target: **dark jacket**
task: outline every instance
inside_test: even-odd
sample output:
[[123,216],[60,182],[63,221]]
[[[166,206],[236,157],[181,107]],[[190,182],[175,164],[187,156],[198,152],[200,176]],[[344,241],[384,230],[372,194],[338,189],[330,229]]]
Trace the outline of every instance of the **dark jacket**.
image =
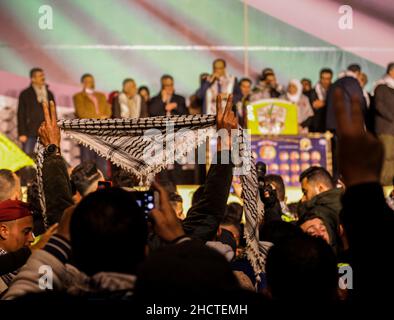
[[309,97],[310,103],[312,107],[314,114],[310,120],[309,127],[309,131],[312,132],[317,132],[324,133],[326,130],[326,106],[325,104],[322,108],[316,109],[313,106],[314,101],[318,100],[319,98],[314,88],[310,92]]
[[[158,94],[149,101],[148,110],[149,116],[165,116],[166,114],[165,108],[166,104],[162,100],[161,93]],[[171,115],[186,115],[188,114],[188,110],[186,106],[185,98],[182,96],[175,94],[174,93],[171,97],[170,102],[172,103],[176,103],[177,107],[173,110],[171,111]]]
[[[43,111],[42,106],[37,100],[37,96],[34,87],[30,86],[22,91],[19,96],[17,115],[18,125],[18,135],[20,136],[24,135],[30,137],[38,137],[38,129],[44,120],[44,115]],[[53,93],[47,88],[48,97],[48,101],[55,101]]]
[[42,174],[44,193],[46,205],[46,212],[48,220],[48,226],[58,222],[59,222],[64,210],[74,204],[72,197],[72,191],[71,184],[64,159],[60,156],[56,155],[51,155],[46,157],[45,157],[43,165]]
[[388,206],[385,199],[382,187],[377,183],[368,183],[347,188],[342,200],[343,206],[341,218],[348,241],[351,259],[351,265],[353,269],[353,290],[350,290],[354,300],[365,300],[369,303],[377,301],[381,302],[391,300],[393,294],[389,294],[394,286],[394,262],[392,256],[394,241],[394,213]]
[[341,202],[342,190],[337,188],[320,193],[314,197],[309,201],[304,202],[299,205],[298,210],[299,218],[300,222],[308,220],[306,217],[308,214],[312,214],[317,217],[322,219],[326,227],[330,237],[331,246],[336,250],[338,249],[339,241],[339,237],[338,233],[339,227],[339,217],[342,206]]
[[226,210],[226,206],[232,180],[232,170],[233,166],[230,164],[219,164],[221,160],[220,154],[219,152],[217,164],[211,164],[206,179],[204,186],[204,190],[200,200],[191,207],[187,213],[185,220],[183,220],[183,226],[186,234],[194,239],[202,240],[204,242],[213,240],[222,219]]
[[389,87],[386,85],[379,85],[375,90],[374,98],[375,110],[375,130],[376,134],[387,134],[394,135],[394,89]]
[[25,264],[31,253],[31,250],[27,247],[23,247],[17,251],[8,253],[0,256],[0,276],[12,272],[19,269],[20,268]]
[[365,119],[367,112],[366,102],[363,93],[362,89],[358,81],[354,78],[350,76],[346,76],[339,79],[333,83],[329,89],[327,94],[326,107],[326,129],[334,131],[336,130],[336,123],[334,105],[334,93],[337,86],[343,90],[345,102],[345,106],[350,118],[351,102],[351,97],[356,97],[359,99],[361,108]]

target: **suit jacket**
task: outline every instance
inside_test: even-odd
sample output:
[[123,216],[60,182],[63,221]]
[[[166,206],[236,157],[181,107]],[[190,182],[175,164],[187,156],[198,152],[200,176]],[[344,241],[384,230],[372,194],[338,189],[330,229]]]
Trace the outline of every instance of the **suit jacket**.
[[312,132],[319,132],[324,133],[326,130],[326,108],[327,106],[325,105],[321,108],[317,109],[313,108],[313,102],[319,99],[315,89],[311,89],[309,96],[310,103],[312,107],[314,114],[310,122],[309,127],[309,131]]
[[[19,96],[17,115],[18,125],[18,135],[20,136],[24,135],[30,137],[37,137],[39,128],[41,124],[44,120],[44,115],[41,103],[38,102],[36,93],[33,87],[31,85],[21,92]],[[55,101],[53,93],[47,88],[48,97],[48,101]]]
[[345,76],[345,77],[338,79],[335,83],[331,85],[327,94],[326,105],[326,129],[336,131],[336,123],[334,107],[334,93],[336,88],[339,87],[343,90],[344,94],[345,102],[345,106],[349,116],[350,116],[351,104],[351,98],[354,94],[359,100],[364,117],[364,122],[367,112],[366,102],[365,100],[362,89],[358,81],[354,78],[349,76]]
[[394,90],[386,85],[379,85],[375,90],[374,100],[375,108],[375,130],[377,134],[387,134],[394,135]]
[[[166,115],[165,106],[167,104],[162,101],[161,93],[159,93],[159,94],[151,99],[149,103],[148,108],[149,116],[164,116]],[[176,94],[173,94],[170,100],[171,104],[173,102],[177,103],[177,107],[173,110],[171,111],[171,115],[185,115],[189,114],[184,97]]]
[[94,92],[93,95],[97,98],[99,114],[97,114],[95,106],[93,102],[86,93],[83,91],[78,93],[73,96],[73,100],[74,104],[76,117],[81,119],[86,118],[93,119],[97,119],[102,117],[109,118],[111,117],[111,106],[107,102],[106,97],[103,93],[99,92]]

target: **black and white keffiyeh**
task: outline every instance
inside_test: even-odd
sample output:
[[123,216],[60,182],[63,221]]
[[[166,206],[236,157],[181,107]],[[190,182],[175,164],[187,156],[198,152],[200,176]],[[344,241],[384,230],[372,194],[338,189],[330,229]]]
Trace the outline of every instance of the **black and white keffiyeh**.
[[[134,119],[107,119],[103,120],[85,119],[59,120],[58,125],[64,134],[94,151],[106,159],[135,175],[145,185],[150,184],[155,174],[162,170],[167,164],[178,160],[194,150],[208,138],[215,134],[215,126],[216,120],[215,115],[189,115],[185,116],[164,116]],[[259,198],[256,168],[250,150],[250,143],[246,137],[244,130],[240,129],[238,134],[240,141],[237,145],[237,152],[244,161],[243,170],[239,171],[243,188],[243,196],[246,220],[245,231],[248,258],[256,273],[264,272],[265,266],[265,259],[268,248],[266,244],[259,242],[259,226],[263,219],[263,205]],[[44,147],[38,142],[37,147],[38,175],[41,204],[43,209],[44,221],[47,221],[45,211],[45,202],[42,185],[42,170]]]

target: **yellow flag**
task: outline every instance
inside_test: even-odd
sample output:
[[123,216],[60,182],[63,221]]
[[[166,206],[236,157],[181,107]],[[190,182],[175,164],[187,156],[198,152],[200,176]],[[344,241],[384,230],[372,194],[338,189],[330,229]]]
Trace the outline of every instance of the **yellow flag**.
[[34,166],[35,164],[33,160],[29,157],[14,143],[4,135],[5,134],[0,133],[0,169],[8,169],[12,171],[16,171],[24,167],[29,166]]

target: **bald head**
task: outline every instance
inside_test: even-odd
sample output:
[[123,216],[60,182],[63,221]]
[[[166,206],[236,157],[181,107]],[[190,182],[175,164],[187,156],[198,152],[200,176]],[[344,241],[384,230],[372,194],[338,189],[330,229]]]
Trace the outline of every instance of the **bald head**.
[[9,200],[7,199],[16,200],[20,200],[21,196],[21,189],[20,180],[18,176],[14,173],[11,171],[7,169],[1,169],[0,172],[0,201]]

